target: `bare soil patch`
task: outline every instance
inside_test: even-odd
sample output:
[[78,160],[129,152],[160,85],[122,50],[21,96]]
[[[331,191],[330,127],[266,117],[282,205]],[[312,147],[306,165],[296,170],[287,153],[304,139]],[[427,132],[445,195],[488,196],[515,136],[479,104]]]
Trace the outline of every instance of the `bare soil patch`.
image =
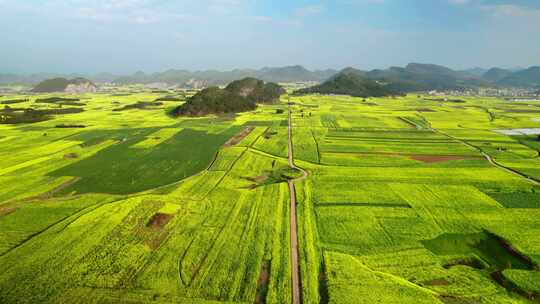
[[16,211],[18,209],[15,207],[0,207],[0,217],[3,216],[7,215]]
[[65,154],[64,157],[66,159],[75,159],[79,157],[78,154],[74,153],[67,153],[69,154]]
[[230,147],[235,146],[239,143],[252,132],[255,128],[256,127],[250,126],[234,136],[226,142],[224,146],[226,147]]
[[268,288],[270,273],[271,262],[267,260],[262,263],[259,277],[258,282],[257,294],[256,297],[255,304],[262,304],[266,303],[266,298],[268,290]]
[[167,223],[171,221],[174,216],[170,214],[161,213],[157,213],[152,216],[152,217],[148,223],[147,222],[147,227],[150,227],[156,229],[162,229]]

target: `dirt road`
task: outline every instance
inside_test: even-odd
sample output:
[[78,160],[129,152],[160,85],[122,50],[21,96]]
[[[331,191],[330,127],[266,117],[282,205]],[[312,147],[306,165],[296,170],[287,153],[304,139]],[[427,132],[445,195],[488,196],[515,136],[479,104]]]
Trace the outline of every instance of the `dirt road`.
[[[291,258],[292,298],[292,304],[298,304],[302,303],[301,296],[301,290],[298,247],[297,221],[296,198],[296,191],[294,183],[294,180],[289,180],[288,184],[290,195],[290,236]],[[289,166],[302,171],[303,175],[299,179],[307,178],[307,172],[302,169],[295,166],[293,153],[292,130],[292,124],[290,103],[289,101],[288,120],[288,158]]]

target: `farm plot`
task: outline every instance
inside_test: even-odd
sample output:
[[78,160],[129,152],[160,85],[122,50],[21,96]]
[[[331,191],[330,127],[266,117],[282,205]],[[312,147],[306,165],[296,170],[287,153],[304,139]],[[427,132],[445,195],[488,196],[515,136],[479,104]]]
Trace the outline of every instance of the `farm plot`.
[[[73,123],[60,118],[33,125],[1,126],[3,140],[12,146],[0,146],[0,155],[7,161],[2,163],[0,181],[0,298],[1,303],[100,303],[109,302],[246,303],[261,299],[266,303],[290,302],[291,290],[289,263],[289,208],[286,181],[287,159],[271,154],[286,155],[286,138],[282,138],[281,116],[273,114],[276,106],[263,107],[260,112],[243,115],[238,122],[233,118],[171,119],[158,109],[149,111],[136,108],[111,114],[112,110],[133,103],[131,97],[150,103],[157,95],[134,93],[129,96],[110,96],[92,95],[85,100],[87,111],[77,119],[92,120],[92,127],[76,129],[55,129],[56,122]],[[253,127],[250,133],[232,145],[230,140],[246,128],[243,121],[264,121],[266,125]],[[268,129],[272,125],[279,134],[269,143],[258,143],[260,149],[252,148]],[[273,142],[284,143],[275,151]]]
[[[84,112],[32,124],[0,125],[0,251],[0,303],[289,303],[292,298],[289,195],[286,180],[296,176],[287,165],[287,143],[286,104],[262,105],[257,110],[235,116],[173,119],[165,114],[166,107],[112,111],[139,102],[149,103],[164,95],[135,86],[113,94],[90,94],[82,96]],[[303,303],[527,303],[538,294],[538,265],[540,261],[540,187],[521,175],[536,176],[538,149],[533,138],[502,135],[492,130],[537,127],[524,108],[497,100],[469,97],[461,103],[430,101],[421,96],[364,99],[341,96],[318,96],[292,97],[294,162],[309,173],[307,178],[296,181],[300,276]],[[518,173],[492,165],[481,152]],[[34,107],[33,99],[55,96],[20,96],[32,99],[18,104]],[[60,124],[85,124],[86,128],[55,128]],[[1,100],[17,100],[12,95]]]
[[268,129],[260,136],[252,147],[259,150],[275,156],[282,157],[287,157],[287,128],[282,126],[277,126],[275,125]]
[[[321,98],[321,107],[311,109],[313,116],[325,117],[324,125],[311,128],[325,130],[319,142],[320,164],[309,161],[297,163],[310,172],[310,177],[300,189],[301,213],[305,218],[302,226],[305,259],[303,273],[306,278],[305,298],[325,299],[330,303],[470,303],[528,302],[538,289],[533,282],[540,251],[532,239],[539,241],[533,234],[539,229],[538,220],[533,217],[539,209],[535,201],[539,188],[525,178],[492,165],[480,153],[478,147],[501,163],[523,170],[536,168],[534,146],[524,145],[511,138],[491,131],[498,123],[483,103],[496,101],[466,100],[467,108],[455,108],[449,105],[421,104],[409,97],[390,102],[384,99],[377,99],[367,115],[375,119],[360,119],[360,115],[351,115],[360,105],[333,101]],[[406,111],[409,106],[419,110],[422,128],[415,130],[410,127],[381,123],[389,118],[387,110]],[[513,260],[513,253],[509,253],[509,246],[531,263]],[[340,119],[347,120],[348,128],[342,127]],[[513,290],[506,281],[519,287]],[[399,117],[413,117],[401,112]],[[329,103],[333,113],[327,114]],[[527,219],[525,210],[532,210]],[[310,124],[298,124],[306,128]]]

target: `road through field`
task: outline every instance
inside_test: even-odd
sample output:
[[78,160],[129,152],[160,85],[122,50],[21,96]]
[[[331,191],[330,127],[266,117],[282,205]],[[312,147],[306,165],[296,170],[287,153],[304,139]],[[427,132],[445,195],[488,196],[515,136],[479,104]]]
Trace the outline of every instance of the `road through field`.
[[518,171],[500,164],[491,156],[485,152],[481,148],[466,141],[447,134],[435,129],[431,129],[454,140],[458,141],[467,146],[478,151],[490,164],[502,170],[514,175],[521,177],[536,185],[540,185],[540,181],[539,181],[533,177],[527,175]]
[[[300,275],[298,255],[298,245],[297,222],[296,199],[296,192],[294,182],[294,180],[289,180],[288,183],[290,195],[290,236],[291,258],[292,288],[292,304],[301,304],[301,294]],[[289,166],[303,171],[303,177],[307,177],[307,173],[301,169],[297,168],[294,163],[292,136],[292,125],[290,101],[289,100],[288,119],[288,158]]]

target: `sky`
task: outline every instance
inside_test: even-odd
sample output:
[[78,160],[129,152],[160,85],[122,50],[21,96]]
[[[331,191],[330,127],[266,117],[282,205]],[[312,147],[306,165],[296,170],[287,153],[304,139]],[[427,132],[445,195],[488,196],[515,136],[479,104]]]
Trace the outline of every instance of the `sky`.
[[207,69],[226,70],[238,68],[259,68],[269,66],[302,65],[310,69],[342,68],[350,66],[362,69],[386,68],[392,66],[403,66],[410,62],[435,63],[458,69],[477,67],[526,67],[540,64],[540,1],[534,0],[262,0],[0,0],[0,73],[92,73],[105,72],[124,74],[140,71],[153,72],[171,69],[203,70]]

